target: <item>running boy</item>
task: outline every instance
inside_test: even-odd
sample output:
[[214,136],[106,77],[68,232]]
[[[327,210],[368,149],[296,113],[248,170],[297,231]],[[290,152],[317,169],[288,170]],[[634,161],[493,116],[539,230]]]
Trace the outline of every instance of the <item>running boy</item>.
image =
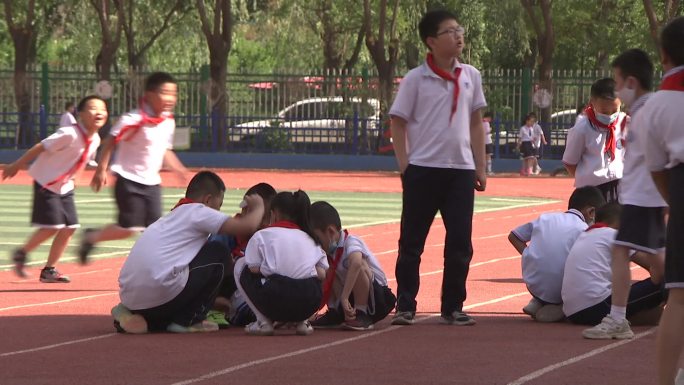
[[[569,253],[565,266],[562,288],[563,312],[572,323],[597,326],[583,331],[583,337],[591,339],[626,339],[634,336],[626,320],[623,328],[611,327],[611,333],[606,333],[602,326],[611,308],[611,252],[620,222],[621,206],[616,202],[612,202],[596,210],[596,223],[580,234]],[[658,307],[664,301],[664,292],[660,283],[662,276],[653,275],[649,278],[635,283],[628,289],[627,316],[631,318],[641,312]],[[650,272],[654,258],[639,252],[634,255],[632,260]]]
[[296,335],[309,335],[314,331],[307,319],[318,310],[322,297],[322,287],[321,282],[325,277],[325,271],[328,267],[325,253],[317,243],[309,225],[309,215],[310,201],[305,192],[300,190],[295,192],[282,192],[277,194],[271,203],[271,225],[255,233],[250,240],[245,251],[245,257],[237,260],[234,271],[238,288],[245,296],[245,300],[256,316],[256,321],[246,326],[245,331],[252,335],[274,335],[273,321],[296,323]]
[[612,63],[617,95],[629,109],[631,116],[626,139],[624,174],[619,186],[619,197],[622,204],[622,218],[613,247],[611,267],[612,271],[612,294],[610,298],[610,314],[593,328],[585,330],[582,334],[587,338],[618,338],[633,335],[626,317],[631,280],[630,257],[632,249],[650,257],[651,273],[655,280],[659,281],[664,273],[665,219],[666,204],[658,192],[645,163],[643,147],[650,128],[641,113],[641,109],[652,94],[653,65],[645,52],[637,49],[631,49],[618,56]]
[[684,120],[684,44],[684,17],[677,17],[662,30],[660,51],[663,68],[666,72],[659,91],[654,94],[640,112],[643,117],[644,129],[649,131],[645,141],[645,159],[657,188],[670,207],[666,239],[665,285],[670,292],[659,326],[657,342],[658,347],[659,385],[673,385],[681,353],[684,346],[684,335],[681,331],[681,327],[684,323],[684,236],[684,158],[684,132],[681,127]]
[[167,331],[177,333],[212,331],[219,330],[215,323],[205,322],[206,314],[212,307],[226,270],[230,267],[229,251],[219,242],[207,242],[209,235],[216,233],[242,235],[254,232],[263,217],[263,200],[257,195],[246,196],[245,200],[253,210],[239,218],[231,218],[219,211],[223,202],[225,185],[218,175],[209,171],[201,171],[194,176],[188,185],[185,196],[170,212],[147,228],[134,245],[120,272],[119,279],[121,303],[112,309],[112,314],[121,331],[137,334],[152,331]]
[[544,132],[542,128],[537,122],[537,118],[536,114],[532,113],[530,115],[534,116],[535,122],[533,128],[532,139],[533,151],[535,156],[533,159],[533,169],[532,174],[536,175],[540,174],[542,170],[539,164],[539,160],[541,153],[542,145],[547,145],[547,141],[545,137]]
[[486,184],[486,162],[481,110],[486,107],[479,70],[458,61],[464,46],[464,30],[452,13],[443,10],[427,11],[419,24],[420,38],[429,49],[425,64],[409,71],[403,79],[390,111],[393,142],[403,186],[403,203],[398,255],[396,267],[398,302],[392,324],[403,325],[413,324],[417,305],[416,299],[419,289],[419,267],[427,235],[436,213],[440,211],[446,230],[441,303],[441,313],[444,324],[473,325],[476,321],[462,310],[466,296],[466,281],[473,252],[471,239],[474,198],[474,190],[484,191]]
[[588,186],[575,189],[569,200],[568,211],[561,213],[550,213],[542,214],[538,219],[518,227],[510,233],[508,239],[514,247],[522,256],[522,271],[523,279],[533,297],[527,305],[523,308],[523,312],[540,322],[555,322],[563,319],[561,289],[565,263],[571,248],[580,233],[587,228],[587,223],[593,223],[596,209],[604,205],[605,201],[600,191],[596,187]]
[[33,209],[31,222],[37,229],[23,246],[13,252],[12,259],[15,265],[15,272],[22,277],[26,276],[24,267],[28,254],[45,241],[54,236],[46,264],[40,274],[40,281],[48,283],[69,282],[70,278],[56,271],[55,265],[63,254],[75,230],[79,226],[74,199],[74,176],[84,168],[89,157],[94,154],[100,143],[100,138],[97,132],[106,123],[108,115],[105,102],[97,96],[87,96],[78,103],[79,122],[59,128],[56,132],[34,146],[16,161],[3,169],[3,180],[15,176],[18,171],[35,159],[28,172],[34,180]]
[[563,157],[563,162],[570,175],[575,178],[575,187],[594,186],[599,188],[607,201],[618,201],[618,184],[623,172],[623,141],[627,116],[620,109],[620,101],[615,95],[615,80],[608,78],[604,78],[594,82],[591,88],[591,94],[590,103],[585,110],[586,118],[577,121],[575,126],[569,130]]
[[320,201],[312,204],[310,214],[310,223],[314,233],[325,247],[330,267],[326,273],[326,278],[321,306],[326,305],[328,309],[326,313],[312,321],[312,327],[317,328],[342,327],[353,330],[365,330],[372,329],[374,324],[385,318],[394,307],[397,300],[388,286],[386,277],[379,262],[362,240],[342,229],[340,217],[336,209],[327,202]]
[[107,182],[107,172],[111,155],[116,147],[117,154],[110,170],[116,174],[115,197],[118,210],[117,224],[111,224],[99,230],[88,230],[83,234],[79,255],[81,262],[86,264],[89,254],[98,242],[128,238],[155,222],[161,215],[162,206],[161,195],[161,178],[159,173],[163,165],[173,169],[181,180],[185,180],[186,170],[173,151],[172,147],[175,124],[172,113],[177,99],[177,86],[172,76],[166,73],[158,72],[150,75],[145,82],[145,92],[138,109],[125,114],[112,129],[109,136],[104,142],[99,164],[90,185],[97,193]]

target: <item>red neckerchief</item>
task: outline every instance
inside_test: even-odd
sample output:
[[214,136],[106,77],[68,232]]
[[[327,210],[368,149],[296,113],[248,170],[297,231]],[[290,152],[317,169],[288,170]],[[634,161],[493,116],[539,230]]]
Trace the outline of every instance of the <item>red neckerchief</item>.
[[282,220],[273,223],[266,227],[277,227],[291,229],[300,229],[300,227],[295,223],[291,221],[286,220]]
[[190,198],[184,197],[185,198],[181,198],[177,203],[171,210],[172,211],[178,207],[185,204],[198,203],[199,203]]
[[434,57],[431,52],[427,54],[426,62],[429,68],[437,75],[443,79],[454,83],[454,93],[452,103],[450,119],[450,123],[457,110],[458,99],[460,90],[458,81],[462,68],[457,66],[452,73],[445,71],[437,66],[434,62]]
[[660,90],[679,91],[684,91],[684,70],[681,70],[673,74],[666,76],[662,81],[660,88]]
[[59,176],[54,180],[46,184],[45,187],[49,187],[55,184],[60,183],[64,183],[74,176],[78,172],[82,166],[84,166],[88,157],[89,149],[92,143],[92,137],[87,137],[87,131],[81,127],[80,124],[77,123],[73,126],[76,127],[79,134],[84,143],[84,149],[82,153],[76,163],[67,171],[63,174]]
[[344,239],[340,239],[334,257],[332,258],[328,256],[329,268],[323,286],[323,294],[320,306],[319,308],[321,308],[327,304],[331,293],[336,273],[336,269],[339,263],[344,252],[344,243],[348,236],[348,231],[344,229]]
[[585,231],[589,231],[593,229],[609,227],[609,225],[603,222],[597,222],[592,225],[588,227]]
[[[604,124],[597,119],[592,105],[588,105],[584,111],[591,124],[597,127],[602,128],[607,130],[608,134],[605,143],[604,149],[604,153],[609,153],[611,157],[611,161],[615,160],[615,155],[617,147],[617,142],[615,134],[615,129],[618,123],[619,117],[612,122],[608,125]],[[626,122],[623,117],[621,124],[623,129]]]
[[[167,119],[173,118],[173,115],[167,116],[152,117],[148,115],[145,111],[145,103],[141,98],[138,109],[141,119],[138,123],[133,124],[122,127],[119,133],[115,138],[115,143],[119,143],[122,139],[128,141],[133,138],[140,128],[146,125],[157,125],[163,122]],[[124,136],[128,131],[132,131],[131,134],[124,138]]]

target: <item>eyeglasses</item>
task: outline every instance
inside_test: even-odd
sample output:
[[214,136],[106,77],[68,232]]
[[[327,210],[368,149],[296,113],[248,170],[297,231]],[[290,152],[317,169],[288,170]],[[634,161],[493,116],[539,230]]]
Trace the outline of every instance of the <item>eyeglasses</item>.
[[465,33],[465,29],[461,26],[460,26],[456,28],[450,28],[443,31],[437,33],[436,36],[440,36],[445,34],[449,34],[453,37],[463,37]]

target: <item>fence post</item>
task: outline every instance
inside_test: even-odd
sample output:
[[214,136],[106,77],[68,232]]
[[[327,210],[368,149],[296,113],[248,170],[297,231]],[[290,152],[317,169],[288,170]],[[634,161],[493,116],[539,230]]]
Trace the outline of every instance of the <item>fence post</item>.
[[[207,139],[214,138],[208,135],[208,98],[207,96],[210,91],[209,77],[210,77],[209,69],[209,65],[203,65],[200,69],[200,112],[200,125],[199,129],[200,135],[203,141]],[[211,147],[215,150],[215,144],[212,139]]]
[[500,126],[501,122],[500,113],[496,113],[495,116],[493,123],[494,123],[495,131],[494,159],[499,159],[500,157]]
[[[49,67],[47,63],[42,63],[41,70],[41,102],[42,107],[47,111],[49,111],[49,97],[50,93],[49,80]],[[41,125],[41,130],[43,128]]]
[[358,111],[354,111],[353,122],[353,128],[352,149],[352,153],[355,154],[359,154],[359,123],[360,123]]
[[532,91],[532,72],[530,68],[524,68],[522,74],[522,85],[521,89],[522,109],[522,116],[526,116],[530,109],[531,103],[530,99]]
[[40,139],[48,137],[47,132],[47,112],[45,106],[46,105],[41,104],[39,108],[39,125]]

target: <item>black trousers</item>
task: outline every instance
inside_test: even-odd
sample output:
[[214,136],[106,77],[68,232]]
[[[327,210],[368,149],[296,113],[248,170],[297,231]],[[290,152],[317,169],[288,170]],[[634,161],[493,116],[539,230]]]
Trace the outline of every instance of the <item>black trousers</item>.
[[189,265],[189,276],[185,288],[172,300],[162,305],[150,309],[134,310],[132,312],[143,316],[146,320],[151,331],[164,331],[170,323],[174,323],[184,326],[189,326],[205,320],[207,312],[212,308],[215,299],[219,291],[225,272],[230,270],[230,251],[220,242],[211,241],[206,243]]
[[397,292],[397,311],[416,311],[416,299],[420,283],[419,268],[428,232],[437,212],[441,213],[446,232],[444,251],[444,267],[441,300],[441,314],[448,315],[455,311],[461,311],[466,297],[466,281],[473,252],[471,239],[474,202],[474,190],[475,172],[470,170],[433,168],[409,165],[402,177],[403,197],[399,250],[396,266]]

